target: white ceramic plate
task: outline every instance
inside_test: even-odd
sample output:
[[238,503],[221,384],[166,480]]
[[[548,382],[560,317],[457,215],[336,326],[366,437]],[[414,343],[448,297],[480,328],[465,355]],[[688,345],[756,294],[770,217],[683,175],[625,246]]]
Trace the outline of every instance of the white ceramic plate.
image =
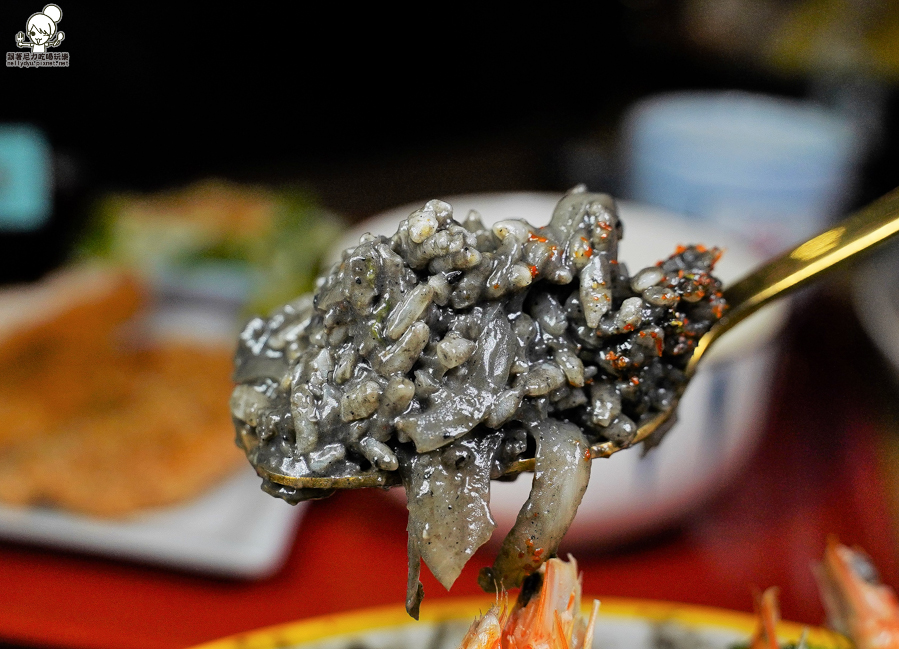
[[283,564],[305,504],[294,507],[261,491],[260,480],[248,465],[211,492],[182,505],[158,509],[124,521],[108,521],[69,513],[53,509],[0,507],[0,535],[5,539],[91,553],[218,575],[245,578],[260,578],[273,573]]
[[[260,578],[273,573],[283,564],[306,504],[292,506],[261,491],[260,480],[248,463],[234,475],[202,496],[179,505],[151,510],[122,521],[100,519],[49,508],[17,508],[0,505],[0,538],[126,559],[229,577]],[[236,340],[234,309],[195,308],[182,303],[158,308],[147,323],[150,335],[198,336],[201,340],[216,342]]]
[[[566,547],[617,543],[671,524],[695,508],[734,478],[755,448],[765,420],[771,376],[776,358],[775,340],[788,311],[783,300],[764,309],[728,333],[708,354],[680,404],[679,421],[661,446],[643,458],[639,449],[594,462],[590,483],[576,517],[565,539]],[[669,256],[679,244],[701,243],[726,249],[715,272],[727,285],[765,261],[736,235],[641,204],[619,202],[620,214],[625,230],[618,254],[631,273]],[[464,220],[470,208],[479,211],[486,226],[505,218],[524,218],[536,226],[546,225],[561,194],[531,193],[504,193],[441,197],[453,206],[456,220]],[[494,482],[491,487],[490,509],[498,525],[491,542],[498,543],[511,527],[530,490],[530,476],[524,475],[514,482]],[[423,200],[373,217],[352,230],[335,247],[332,257],[337,260],[342,249],[355,246],[364,232],[393,235],[399,222],[427,202]],[[392,489],[389,494],[404,502],[403,489]]]
[[[194,649],[407,649],[426,647],[433,649],[456,649],[475,618],[490,607],[492,600],[483,597],[474,599],[444,599],[422,606],[420,621],[412,620],[401,607],[395,606],[321,617],[246,633],[205,644]],[[731,649],[739,644],[745,646],[756,626],[756,619],[748,614],[720,609],[646,600],[602,598],[594,630],[593,649],[656,649],[660,646],[672,646],[672,640],[677,646],[707,649]],[[822,628],[808,628],[807,644],[822,649],[850,649],[850,643],[842,636]],[[779,644],[796,643],[806,628],[795,623],[781,622],[777,627]]]

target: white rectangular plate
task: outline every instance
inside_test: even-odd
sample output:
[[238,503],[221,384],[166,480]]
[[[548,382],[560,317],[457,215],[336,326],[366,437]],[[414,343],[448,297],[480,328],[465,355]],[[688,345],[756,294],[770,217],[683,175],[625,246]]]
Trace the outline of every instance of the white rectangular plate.
[[0,504],[0,538],[92,553],[225,576],[248,578],[260,578],[272,574],[282,566],[293,540],[295,530],[308,503],[292,506],[261,491],[259,478],[248,464],[218,487],[200,497],[182,505],[159,509],[123,520],[103,520],[47,508],[14,508]]

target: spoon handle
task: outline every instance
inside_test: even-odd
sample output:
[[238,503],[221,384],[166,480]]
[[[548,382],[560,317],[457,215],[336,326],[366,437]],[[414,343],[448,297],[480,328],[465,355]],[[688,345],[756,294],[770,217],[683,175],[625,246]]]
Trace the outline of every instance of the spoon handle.
[[847,260],[899,233],[899,187],[843,220],[839,224],[773,259],[723,291],[729,307],[726,314],[701,341],[695,352],[688,369],[692,369],[709,345],[719,336],[772,300],[800,288]]

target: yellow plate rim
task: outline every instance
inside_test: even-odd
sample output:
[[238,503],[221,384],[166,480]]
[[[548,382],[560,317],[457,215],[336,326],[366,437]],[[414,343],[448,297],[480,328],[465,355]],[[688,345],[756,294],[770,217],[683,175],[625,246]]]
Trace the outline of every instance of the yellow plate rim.
[[[407,614],[402,606],[394,605],[331,614],[277,625],[234,635],[193,647],[192,649],[272,649],[367,631],[416,624]],[[657,600],[608,597],[591,597],[583,596],[584,609],[588,612],[594,598],[600,600],[600,613],[602,617],[640,619],[656,622],[669,621],[692,627],[712,627],[735,632],[748,638],[756,627],[756,618],[752,614],[725,609]],[[472,620],[480,613],[486,612],[497,600],[493,597],[478,596],[469,598],[447,598],[435,601],[422,607],[420,623],[434,623],[452,620]],[[843,635],[823,628],[782,621],[777,628],[781,642],[796,642],[804,630],[808,630],[808,645],[836,649],[851,649],[852,645]]]

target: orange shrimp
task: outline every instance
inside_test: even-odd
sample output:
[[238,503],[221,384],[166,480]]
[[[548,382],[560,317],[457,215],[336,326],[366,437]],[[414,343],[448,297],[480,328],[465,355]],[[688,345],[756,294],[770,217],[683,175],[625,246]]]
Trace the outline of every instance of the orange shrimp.
[[821,595],[831,626],[851,639],[859,649],[899,649],[899,603],[895,592],[888,586],[880,582],[871,560],[861,549],[843,546],[832,536],[828,541],[823,560],[814,569]]
[[600,602],[594,601],[591,615],[586,620],[581,614],[580,604],[581,594],[581,584],[575,560],[570,557],[568,562],[555,558],[549,559],[536,575],[543,579],[538,593],[524,586],[517,602],[510,613],[504,603],[495,605],[482,617],[474,622],[460,645],[460,649],[580,649],[592,647],[594,625]]

